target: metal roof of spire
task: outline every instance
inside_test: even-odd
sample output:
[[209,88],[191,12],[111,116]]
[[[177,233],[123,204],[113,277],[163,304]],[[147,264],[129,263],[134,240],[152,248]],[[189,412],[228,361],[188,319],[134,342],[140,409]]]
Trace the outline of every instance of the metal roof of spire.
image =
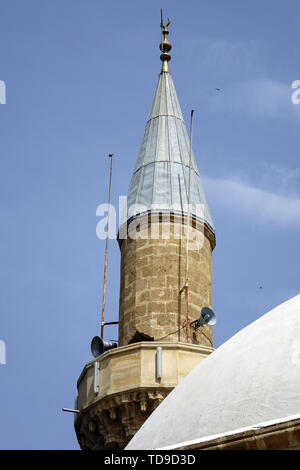
[[[167,40],[169,21],[165,27],[161,21],[162,35],[162,41],[160,45],[162,65],[162,69],[159,78],[150,113],[147,121],[144,135],[129,189],[127,203],[127,220],[139,214],[150,212],[167,212],[187,214],[190,153],[190,143],[173,81],[169,71],[168,63],[171,58],[169,52],[172,46]],[[192,153],[191,159],[190,182],[190,202],[191,214],[198,219],[204,221],[214,232],[214,227],[200,178],[196,162]]]

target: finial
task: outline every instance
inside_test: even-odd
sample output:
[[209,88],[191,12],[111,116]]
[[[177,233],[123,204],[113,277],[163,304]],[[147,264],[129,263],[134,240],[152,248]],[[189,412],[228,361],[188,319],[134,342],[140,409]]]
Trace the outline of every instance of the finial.
[[168,62],[171,60],[171,56],[169,53],[172,47],[167,38],[167,37],[169,33],[168,29],[167,29],[171,22],[171,21],[168,17],[168,21],[166,25],[163,24],[163,19],[162,8],[161,10],[161,23],[160,23],[162,39],[160,46],[159,46],[162,53],[160,56],[160,58],[163,63],[161,72],[169,72]]

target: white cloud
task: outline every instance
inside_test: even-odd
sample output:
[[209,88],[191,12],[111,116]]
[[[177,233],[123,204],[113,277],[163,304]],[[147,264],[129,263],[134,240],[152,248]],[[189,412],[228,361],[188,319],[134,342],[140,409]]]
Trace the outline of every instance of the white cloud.
[[235,211],[247,216],[255,217],[255,220],[265,223],[271,223],[279,225],[300,226],[300,198],[294,197],[288,197],[263,190],[237,181],[222,179],[214,179],[206,177],[203,180],[209,201],[216,205],[224,208],[229,211]]
[[[258,41],[230,41],[220,38],[214,39],[195,35],[188,45],[183,42],[182,46],[186,51],[186,59],[193,62],[193,66],[196,71],[195,78],[200,74],[202,81],[208,80],[211,88],[202,84],[200,88],[198,83],[193,86],[193,94],[197,89],[202,101],[207,99],[215,110],[222,109],[238,115],[245,114],[260,118],[271,118],[296,119],[300,124],[300,105],[292,104],[292,94],[296,91],[292,87],[292,83],[300,77],[290,77],[289,81],[284,82],[270,77],[260,56],[265,46]],[[222,92],[216,93],[215,87],[219,87]]]
[[259,186],[263,187],[273,193],[273,188],[275,188],[275,192],[291,197],[298,196],[300,184],[300,168],[290,167],[285,167],[275,162],[261,162],[260,179]]
[[290,83],[286,83],[268,78],[259,78],[246,81],[232,83],[227,89],[223,89],[221,93],[213,97],[212,101],[213,107],[225,108],[230,111],[236,113],[245,113],[259,117],[265,118],[282,118],[298,116],[300,119],[300,105],[298,110],[297,106],[292,104],[291,99],[292,92]]

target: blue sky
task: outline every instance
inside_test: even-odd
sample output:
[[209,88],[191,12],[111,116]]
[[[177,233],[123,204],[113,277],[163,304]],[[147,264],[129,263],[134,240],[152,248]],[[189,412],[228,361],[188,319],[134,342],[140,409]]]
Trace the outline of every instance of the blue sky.
[[[0,105],[0,203],[1,213],[0,256],[1,296],[0,339],[7,344],[7,365],[0,365],[0,449],[78,449],[71,415],[61,412],[61,407],[73,407],[77,379],[85,363],[90,360],[90,339],[99,332],[105,243],[96,237],[96,207],[107,200],[109,167],[108,153],[115,153],[112,202],[117,205],[118,196],[127,192],[159,74],[160,6],[172,20],[169,39],[173,46],[170,67],[186,122],[191,109],[195,109],[193,147],[216,229],[217,244],[213,256],[213,304],[218,320],[214,330],[214,344],[216,348],[239,330],[282,302],[299,293],[300,257],[298,246],[300,231],[300,179],[299,156],[300,105],[291,103],[291,83],[300,78],[299,55],[299,2],[216,0],[165,1],[33,0],[0,0],[0,79],[6,82],[6,105]],[[120,259],[117,241],[109,242],[109,264],[106,319],[116,321],[118,314],[119,269]],[[106,329],[106,339],[117,339],[116,326]]]

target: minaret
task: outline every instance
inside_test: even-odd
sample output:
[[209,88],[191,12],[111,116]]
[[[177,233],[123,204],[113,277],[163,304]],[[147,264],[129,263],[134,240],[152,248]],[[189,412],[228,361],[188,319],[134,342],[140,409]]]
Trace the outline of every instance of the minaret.
[[168,39],[170,19],[165,26],[161,21],[162,39],[160,46],[162,66],[155,94],[128,193],[127,205],[119,231],[118,241],[121,253],[121,268],[119,322],[119,347],[108,350],[86,365],[79,378],[77,406],[80,411],[75,421],[75,428],[80,446],[84,449],[123,449],[150,414],[167,395],[195,366],[212,352],[212,327],[204,322],[197,323],[202,307],[212,307],[212,278],[211,255],[215,245],[214,228],[184,121],[169,67],[171,45]]
[[[128,193],[127,229],[127,239],[119,241],[121,252],[121,268],[119,346],[143,339],[154,340],[164,337],[165,341],[171,342],[186,341],[186,330],[182,327],[186,317],[186,303],[184,287],[187,261],[189,268],[189,318],[194,321],[199,315],[199,306],[211,306],[212,301],[211,286],[211,253],[215,245],[214,228],[193,154],[190,155],[190,143],[172,78],[169,72],[169,66],[171,45],[168,40],[167,26],[162,26],[163,39],[160,45],[162,65],[157,87]],[[198,330],[189,329],[189,343],[212,346],[211,326],[206,326]],[[190,249],[186,260],[186,241],[188,217],[188,201],[190,205],[190,237],[194,236],[194,243],[190,242]],[[138,227],[141,233],[135,233]]]

